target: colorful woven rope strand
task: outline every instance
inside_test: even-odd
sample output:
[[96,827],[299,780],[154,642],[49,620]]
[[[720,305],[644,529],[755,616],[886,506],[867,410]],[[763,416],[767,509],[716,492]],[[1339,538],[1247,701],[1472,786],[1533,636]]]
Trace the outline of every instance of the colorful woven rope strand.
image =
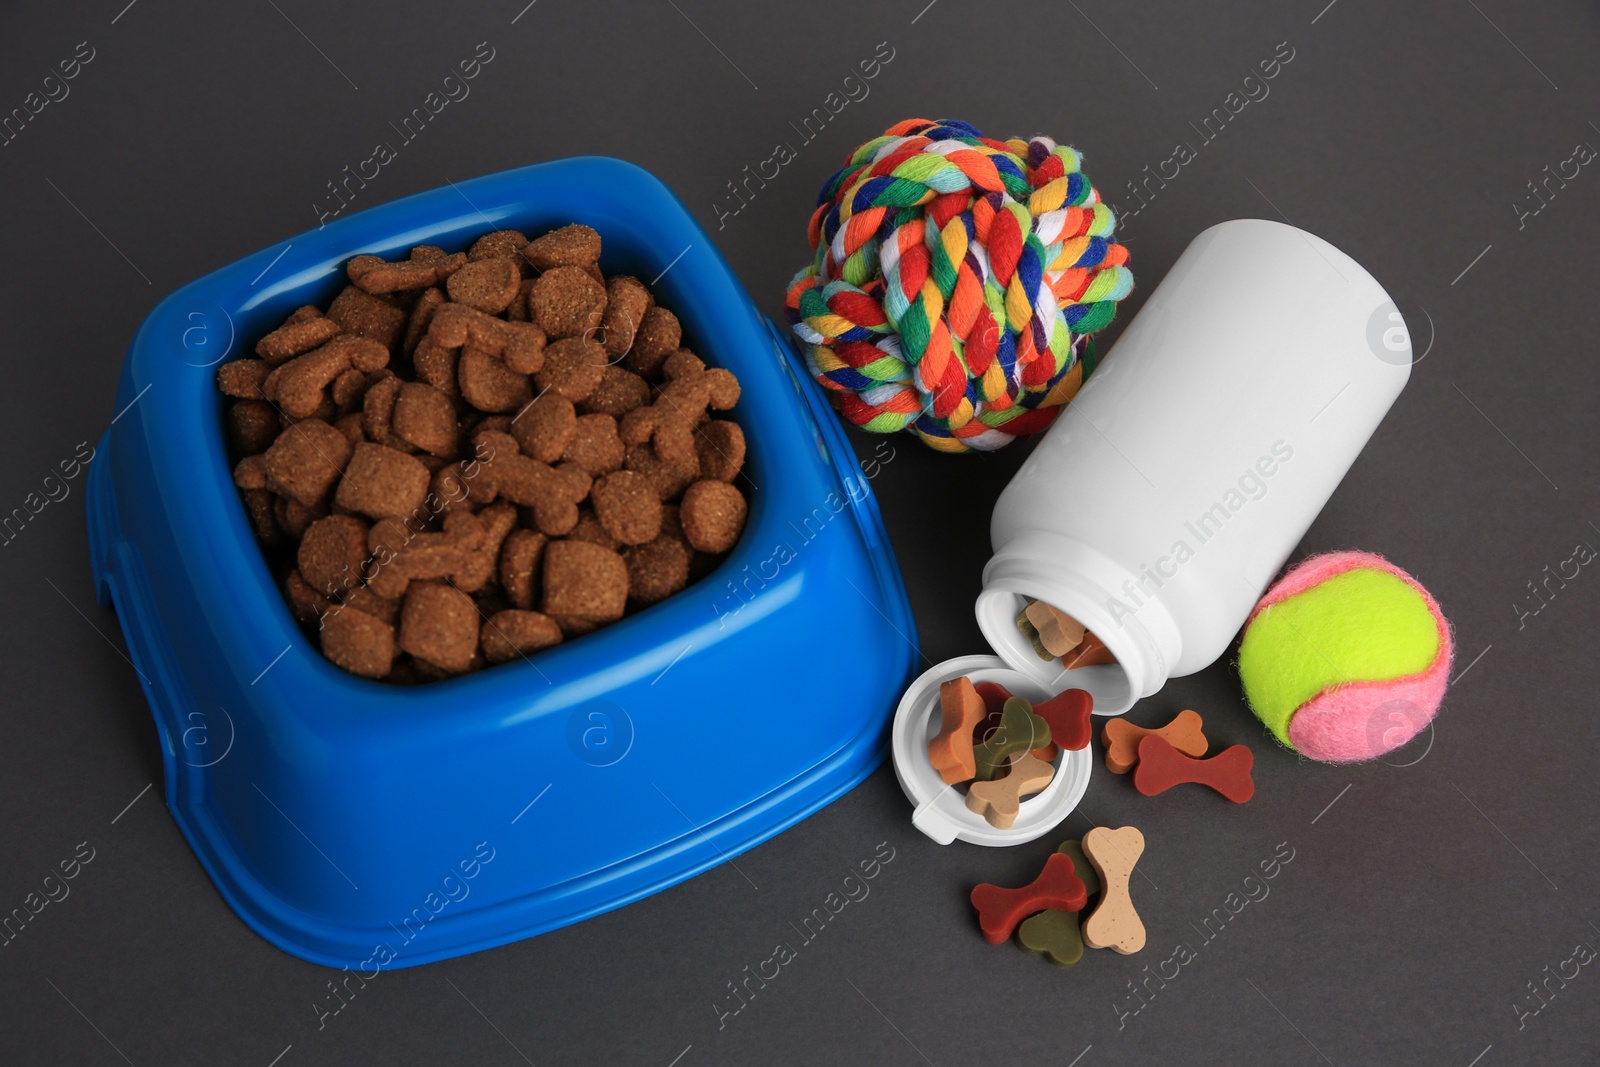
[[1094,367],[1091,334],[1105,327],[1132,286],[1126,247],[1113,241],[1114,215],[1079,168],[1080,154],[1045,137],[997,141],[958,121],[911,119],[860,146],[823,186],[808,230],[815,261],[793,278],[785,300],[792,331],[807,345],[807,366],[848,421],[870,432],[912,431],[940,451],[993,450],[1047,426]]

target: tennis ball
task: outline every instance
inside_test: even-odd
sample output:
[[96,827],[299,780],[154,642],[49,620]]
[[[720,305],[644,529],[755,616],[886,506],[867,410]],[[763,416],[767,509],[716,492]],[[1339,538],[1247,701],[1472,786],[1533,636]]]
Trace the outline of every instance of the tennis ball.
[[1435,599],[1410,575],[1376,554],[1351,551],[1314,556],[1291,568],[1260,600],[1246,622],[1238,663],[1245,696],[1253,712],[1284,745],[1309,758],[1338,764],[1372,759],[1406,744],[1432,720],[1444,695],[1454,651],[1450,630]]

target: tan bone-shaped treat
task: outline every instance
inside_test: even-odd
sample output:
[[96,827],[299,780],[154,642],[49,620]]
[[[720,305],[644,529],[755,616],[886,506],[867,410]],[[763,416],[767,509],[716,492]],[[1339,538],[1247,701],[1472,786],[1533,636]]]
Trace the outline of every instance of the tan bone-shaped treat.
[[1143,949],[1146,939],[1146,931],[1130,897],[1129,878],[1144,849],[1144,836],[1136,827],[1126,826],[1114,830],[1107,827],[1096,827],[1084,835],[1080,845],[1101,880],[1102,895],[1093,913],[1084,920],[1082,930],[1084,943],[1093,949],[1110,948],[1121,954],[1130,954]]
[[983,816],[990,825],[998,829],[1007,829],[1012,826],[1020,810],[1020,801],[1024,796],[1033,795],[1044,789],[1053,778],[1054,770],[1051,765],[1037,758],[1030,751],[1012,755],[1006,775],[992,781],[974,781],[968,786],[966,802],[968,809]]
[[1066,654],[1081,644],[1084,638],[1085,628],[1073,617],[1040,600],[1035,600],[1027,606],[1025,613],[1038,632],[1040,642],[1053,657],[1058,657]]

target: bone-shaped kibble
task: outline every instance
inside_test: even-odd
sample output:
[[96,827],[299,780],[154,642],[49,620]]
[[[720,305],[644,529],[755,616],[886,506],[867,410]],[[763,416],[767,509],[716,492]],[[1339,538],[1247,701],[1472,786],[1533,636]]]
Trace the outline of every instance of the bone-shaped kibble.
[[1030,702],[1012,696],[1004,704],[999,725],[989,737],[975,747],[975,777],[984,781],[992,781],[1014,753],[1042,747],[1051,743],[1051,732],[1048,722],[1033,713]]
[[1087,897],[1086,888],[1075,872],[1071,858],[1058,852],[1049,857],[1040,875],[1025,887],[1009,889],[986,883],[976,886],[969,897],[978,914],[980,927],[985,940],[996,945],[1009,938],[1019,923],[1029,915],[1048,909],[1076,912],[1084,907]]
[[1129,878],[1144,849],[1144,836],[1136,827],[1126,826],[1115,830],[1098,826],[1086,833],[1081,842],[1083,851],[1099,877],[1102,895],[1100,902],[1082,924],[1082,936],[1085,944],[1092,948],[1110,948],[1121,954],[1131,954],[1145,947],[1146,931],[1129,896]]
[[944,782],[951,785],[972,779],[976,776],[972,729],[986,714],[985,704],[968,677],[961,677],[940,684],[941,727],[937,736],[927,744],[929,760]]
[[528,322],[508,322],[463,304],[447,303],[438,308],[430,321],[426,338],[439,348],[457,349],[467,345],[502,360],[509,369],[519,374],[533,374],[543,367],[546,335],[538,325]]
[[1022,752],[1011,757],[1005,776],[989,782],[975,781],[968,788],[966,803],[968,809],[984,817],[989,824],[998,829],[1007,829],[1012,826],[1019,812],[1022,797],[1037,793],[1046,787],[1053,778],[1055,768],[1028,752]]
[[592,485],[592,477],[574,464],[566,462],[554,467],[520,454],[515,437],[500,431],[490,431],[475,435],[474,442],[480,453],[493,456],[481,464],[482,471],[473,489],[493,490],[508,501],[533,508],[535,523],[540,532],[553,536],[569,533],[578,522],[578,505],[586,499]]
[[1093,698],[1087,691],[1079,689],[1069,689],[1048,700],[1033,706],[1034,713],[1045,720],[1050,727],[1052,741],[1062,749],[1075,750],[1086,748],[1092,737],[1091,716],[1093,709]]
[[374,524],[368,534],[368,547],[371,555],[367,565],[367,584],[377,594],[389,599],[398,599],[406,594],[411,581],[451,577],[468,566],[486,535],[481,522],[470,511],[451,511],[445,518],[443,532],[413,532],[400,520],[384,519]]
[[1084,639],[1085,629],[1076,619],[1042,601],[1037,600],[1030,603],[1024,611],[1037,632],[1039,641],[1053,657],[1063,656],[1079,646]]
[[662,368],[668,381],[660,389],[653,404],[627,411],[618,428],[625,445],[637,445],[652,440],[657,457],[670,462],[689,462],[696,459],[693,430],[708,407],[722,411],[733,407],[740,395],[739,384],[730,372],[722,368],[707,369],[703,361],[685,350],[680,350],[667,358]]
[[417,246],[411,250],[407,260],[390,262],[374,255],[357,255],[346,263],[347,274],[353,283],[370,293],[379,294],[420,289],[438,285],[467,263],[465,253],[447,254],[435,246]]
[[291,418],[302,419],[311,415],[324,402],[326,387],[347,370],[354,369],[364,372],[376,371],[386,366],[390,358],[388,349],[374,340],[350,334],[339,336],[315,349],[295,357],[272,370],[262,382],[261,389],[265,398],[275,403]]
[[1193,783],[1206,785],[1235,803],[1247,802],[1253,796],[1254,786],[1252,777],[1253,753],[1247,746],[1240,744],[1230,746],[1211,758],[1201,760],[1193,759],[1181,753],[1163,737],[1151,734],[1139,741],[1138,754],[1139,762],[1134,771],[1133,782],[1136,789],[1145,796],[1154,796],[1180,784]]
[[[1019,925],[1016,936],[1019,946],[1032,954],[1043,955],[1052,963],[1063,968],[1072,966],[1082,957],[1084,950],[1080,927],[1080,913],[1050,909],[1029,917]],[[1062,843],[1056,851],[1072,859],[1076,873],[1085,886],[1088,899],[1092,900],[1099,895],[1100,884],[1092,866],[1082,851],[1080,841],[1073,839]]]
[[1187,709],[1182,711],[1163,727],[1154,729],[1137,726],[1121,718],[1114,718],[1108,721],[1102,730],[1102,740],[1106,746],[1105,765],[1112,773],[1123,774],[1131,770],[1138,760],[1138,745],[1145,736],[1154,735],[1161,736],[1180,752],[1198,758],[1205,754],[1208,743],[1203,731],[1203,722],[1198,713]]

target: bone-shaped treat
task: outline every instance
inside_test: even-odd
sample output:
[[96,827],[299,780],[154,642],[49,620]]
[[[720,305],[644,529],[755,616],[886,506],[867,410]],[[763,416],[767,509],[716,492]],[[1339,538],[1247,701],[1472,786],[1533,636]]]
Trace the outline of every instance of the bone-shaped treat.
[[1019,923],[1029,915],[1048,909],[1075,912],[1081,910],[1086,902],[1087,892],[1083,883],[1076,875],[1071,858],[1058,852],[1049,857],[1040,875],[1025,887],[1009,889],[986,883],[977,886],[971,891],[970,900],[978,914],[981,932],[988,943],[997,944],[1009,938]]
[[1129,878],[1144,849],[1144,836],[1136,827],[1126,826],[1115,830],[1098,826],[1086,833],[1081,842],[1083,851],[1099,877],[1102,896],[1095,909],[1082,923],[1083,943],[1092,948],[1110,948],[1121,954],[1130,954],[1143,949],[1147,933],[1129,895]]
[[1049,724],[1052,742],[1064,750],[1075,750],[1086,748],[1092,737],[1091,716],[1093,709],[1093,698],[1087,691],[1080,689],[1069,689],[1048,700],[1033,706],[1034,713],[1042,718]]
[[970,679],[964,676],[940,684],[941,728],[937,736],[928,743],[929,760],[947,785],[972,780],[976,776],[973,742],[973,728],[985,716],[985,704]]
[[1168,741],[1177,751],[1196,758],[1203,756],[1209,745],[1203,731],[1203,720],[1194,710],[1183,710],[1163,727],[1153,729],[1137,726],[1121,718],[1114,718],[1108,721],[1102,730],[1102,739],[1106,747],[1105,765],[1112,773],[1125,774],[1138,762],[1138,747],[1141,740],[1148,735],[1158,735]]
[[[1000,716],[1005,708],[1005,702],[1011,700],[1011,691],[996,681],[978,681],[978,696],[984,697],[984,706],[989,711],[973,728],[973,744],[981,744],[1000,727]],[[1032,749],[1035,756],[1046,763],[1053,763],[1062,751],[1052,743]]]
[[1235,803],[1247,802],[1253,796],[1254,786],[1252,777],[1253,753],[1247,746],[1240,744],[1230,746],[1211,758],[1200,760],[1193,759],[1179,752],[1163,737],[1152,735],[1140,740],[1138,751],[1139,761],[1133,776],[1134,787],[1145,796],[1154,796],[1180,784],[1193,783],[1206,785]]
[[[977,683],[975,687],[985,706],[987,713],[973,729],[973,743],[978,744],[986,740],[999,728],[1005,702],[1013,695],[1001,684],[988,681]],[[1059,749],[1053,742],[1030,750],[1035,757],[1046,763],[1053,763],[1059,755]]]
[[985,781],[993,780],[1014,753],[1042,747],[1051,742],[1050,727],[1046,721],[1033,713],[1030,702],[1012,696],[1004,704],[998,728],[985,740],[976,746],[974,751],[976,778]]
[[1085,628],[1076,619],[1044,602],[1036,600],[1030,603],[1025,610],[1028,620],[1034,625],[1040,642],[1053,658],[1065,655],[1077,647],[1084,640]]
[[[1019,925],[1016,936],[1019,946],[1029,953],[1045,956],[1051,963],[1063,968],[1072,966],[1081,959],[1084,949],[1080,927],[1080,913],[1050,909],[1029,917]],[[1056,851],[1071,858],[1079,879],[1084,883],[1089,902],[1099,895],[1100,884],[1092,866],[1082,851],[1080,841],[1073,839],[1062,843]]]
[[1035,794],[1045,788],[1053,778],[1054,770],[1051,765],[1037,758],[1030,752],[1021,752],[1011,756],[1008,769],[1004,776],[992,781],[975,781],[968,788],[966,803],[969,810],[983,816],[990,825],[999,829],[1009,829],[1019,813],[1021,797]]
[[1076,646],[1060,657],[1063,668],[1074,669],[1083,667],[1116,663],[1115,658],[1100,639],[1091,632],[1086,631],[1082,641]]

